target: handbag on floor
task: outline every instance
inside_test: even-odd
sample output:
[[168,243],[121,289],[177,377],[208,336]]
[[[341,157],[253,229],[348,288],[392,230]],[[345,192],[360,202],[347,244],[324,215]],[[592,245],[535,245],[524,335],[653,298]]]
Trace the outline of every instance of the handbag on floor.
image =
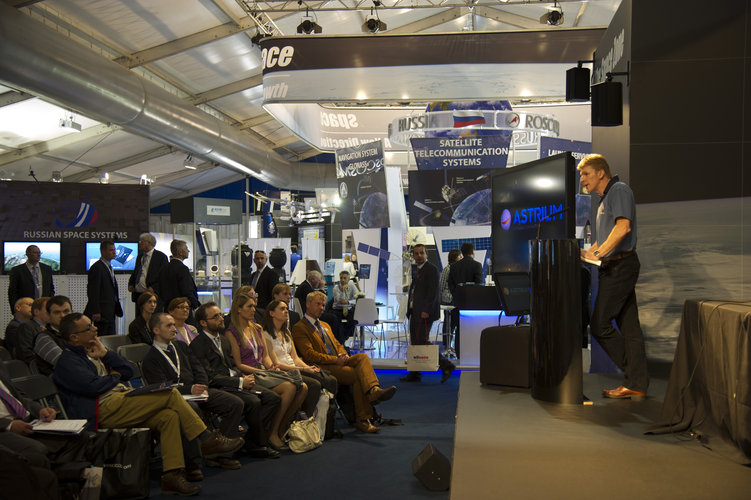
[[150,430],[146,428],[130,428],[128,429],[111,429],[99,430],[91,441],[86,454],[88,459],[94,466],[102,467],[102,474],[100,494],[102,498],[112,499],[135,498],[145,498],[149,496],[150,489],[149,480],[149,456],[151,437]]
[[315,421],[318,426],[320,436],[325,436],[326,432],[326,427],[331,400],[334,396],[328,391],[322,388],[319,399],[316,406],[314,417]]
[[294,453],[303,453],[314,449],[322,445],[321,435],[314,416],[304,420],[299,420],[291,423],[289,428],[283,437],[284,441]]

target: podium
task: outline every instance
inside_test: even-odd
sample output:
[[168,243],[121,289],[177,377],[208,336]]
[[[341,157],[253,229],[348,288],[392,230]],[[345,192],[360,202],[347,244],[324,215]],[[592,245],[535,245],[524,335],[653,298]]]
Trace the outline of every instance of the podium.
[[580,249],[576,239],[560,239],[556,240],[532,240],[531,278],[532,294],[531,317],[532,351],[532,381],[531,396],[539,400],[564,404],[581,404],[583,400],[583,384],[581,341],[581,294]]

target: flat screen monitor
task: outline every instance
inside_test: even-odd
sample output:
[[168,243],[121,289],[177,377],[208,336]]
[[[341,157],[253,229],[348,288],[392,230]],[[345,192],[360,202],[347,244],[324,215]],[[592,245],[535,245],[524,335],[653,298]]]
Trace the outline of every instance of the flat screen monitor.
[[492,225],[491,234],[493,272],[528,272],[530,268],[530,241],[537,239],[559,239],[574,238],[576,215],[575,197],[578,186],[574,159],[571,153],[562,153],[518,166],[499,170],[491,178],[492,194]]
[[494,283],[500,299],[502,307],[507,316],[517,316],[530,314],[531,306],[531,285],[529,273],[525,272],[508,272],[504,273],[494,273]]
[[61,271],[61,242],[35,242],[31,241],[25,242],[17,242],[5,241],[3,244],[3,250],[4,262],[3,269],[4,273],[9,273],[12,268],[27,261],[26,248],[31,245],[36,245],[41,250],[41,262],[50,266],[55,274]]
[[[134,271],[135,263],[138,253],[138,242],[114,242],[116,253],[116,257],[109,262],[114,272],[121,271]],[[101,258],[100,246],[100,242],[86,242],[86,270],[88,271],[93,264]]]

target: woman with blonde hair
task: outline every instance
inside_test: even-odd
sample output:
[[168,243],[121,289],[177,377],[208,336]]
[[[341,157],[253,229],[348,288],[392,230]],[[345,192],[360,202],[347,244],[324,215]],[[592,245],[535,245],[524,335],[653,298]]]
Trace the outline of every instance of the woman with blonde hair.
[[281,398],[282,402],[271,423],[268,439],[271,446],[278,451],[285,447],[281,439],[286,429],[287,424],[306,398],[308,388],[298,374],[283,372],[272,361],[260,325],[254,322],[256,302],[254,297],[244,294],[237,294],[233,300],[230,311],[231,324],[225,331],[225,336],[231,344],[233,357],[237,368],[245,374],[254,375],[256,383],[277,393]]

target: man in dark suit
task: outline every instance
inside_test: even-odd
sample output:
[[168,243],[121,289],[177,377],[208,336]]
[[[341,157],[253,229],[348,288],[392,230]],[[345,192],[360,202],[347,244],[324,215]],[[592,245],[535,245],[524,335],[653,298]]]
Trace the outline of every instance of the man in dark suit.
[[[457,295],[455,292],[458,286],[468,283],[481,285],[483,282],[482,264],[474,260],[474,249],[473,244],[469,242],[464,242],[461,247],[462,259],[454,263],[450,267],[448,282],[449,289],[454,299],[454,305],[457,306]],[[455,344],[457,357],[459,356],[460,350],[460,331],[459,326],[460,310],[456,306],[451,313],[451,323],[456,326]]]
[[197,288],[188,268],[182,261],[189,257],[189,250],[185,241],[181,240],[173,240],[170,245],[171,257],[167,266],[163,267],[160,273],[158,290],[160,300],[166,307],[172,299],[180,297],[186,297],[190,303],[191,311],[187,322],[194,325],[193,310],[197,309],[200,305],[197,292]]
[[[412,280],[408,292],[408,305],[406,315],[409,319],[410,331],[410,340],[412,345],[429,345],[429,333],[433,323],[440,315],[439,276],[436,266],[427,261],[427,254],[424,244],[418,244],[413,247],[413,258],[416,264],[413,268]],[[450,376],[455,366],[441,355],[439,359],[439,368],[442,372],[441,382],[445,382]],[[420,372],[412,371],[399,380],[409,382],[422,380]]]
[[27,358],[29,350],[33,349],[33,345],[38,334],[44,330],[49,320],[49,316],[46,308],[46,304],[50,299],[50,297],[41,297],[33,301],[31,310],[32,314],[32,318],[19,326],[14,341],[14,349],[12,354],[15,359],[23,360],[27,363],[30,361]]
[[249,428],[246,437],[245,450],[252,456],[260,458],[280,458],[279,452],[267,446],[267,429],[281,402],[281,397],[272,391],[256,385],[253,375],[243,376],[236,368],[232,354],[232,349],[229,342],[220,332],[223,328],[224,320],[221,310],[213,301],[200,306],[196,313],[196,319],[203,331],[191,342],[190,349],[202,366],[208,376],[208,386],[230,392],[241,399],[244,405],[244,416]]
[[[188,402],[199,415],[207,412],[221,417],[219,432],[229,438],[239,437],[238,427],[243,417],[244,402],[236,396],[221,390],[208,387],[208,375],[185,342],[174,342],[177,332],[174,318],[167,313],[159,312],[152,315],[149,322],[149,327],[154,336],[153,344],[142,363],[142,370],[145,378],[150,384],[168,381],[175,384],[179,382],[183,385],[178,389],[183,395],[208,396],[204,401]],[[206,457],[206,465],[220,467],[230,470],[242,468],[240,462],[227,456]]]
[[13,318],[6,327],[4,338],[4,347],[12,354],[14,351],[18,328],[24,323],[31,320],[32,316],[32,306],[34,299],[27,297],[22,297],[17,300],[14,307],[14,314]]
[[23,297],[29,297],[33,299],[41,297],[50,297],[54,295],[54,286],[51,267],[41,262],[41,250],[35,245],[29,245],[26,250],[27,259],[25,263],[16,266],[11,269],[9,277],[8,300],[12,311],[17,300]]
[[119,299],[119,292],[117,282],[110,263],[116,256],[116,250],[114,242],[110,240],[103,240],[100,245],[100,259],[91,266],[88,273],[87,290],[88,301],[83,313],[92,319],[101,335],[109,335],[116,334],[115,317],[123,317],[123,311]]
[[[159,298],[158,286],[160,273],[163,268],[167,266],[169,262],[167,256],[163,253],[155,249],[156,239],[151,233],[144,233],[140,235],[138,245],[139,253],[135,263],[134,273],[130,277],[128,283],[128,290],[131,292],[132,302],[137,303],[138,298],[143,292],[148,291],[156,293]],[[161,311],[163,307],[156,310]]]
[[251,276],[251,284],[258,295],[258,307],[264,309],[272,299],[274,286],[279,283],[279,275],[267,265],[267,256],[263,250],[257,250],[254,254],[254,263],[256,266],[256,270]]
[[303,316],[306,312],[306,303],[307,295],[312,292],[320,289],[323,279],[322,275],[319,271],[314,270],[307,272],[306,280],[298,286],[293,296],[299,300],[302,310]]

